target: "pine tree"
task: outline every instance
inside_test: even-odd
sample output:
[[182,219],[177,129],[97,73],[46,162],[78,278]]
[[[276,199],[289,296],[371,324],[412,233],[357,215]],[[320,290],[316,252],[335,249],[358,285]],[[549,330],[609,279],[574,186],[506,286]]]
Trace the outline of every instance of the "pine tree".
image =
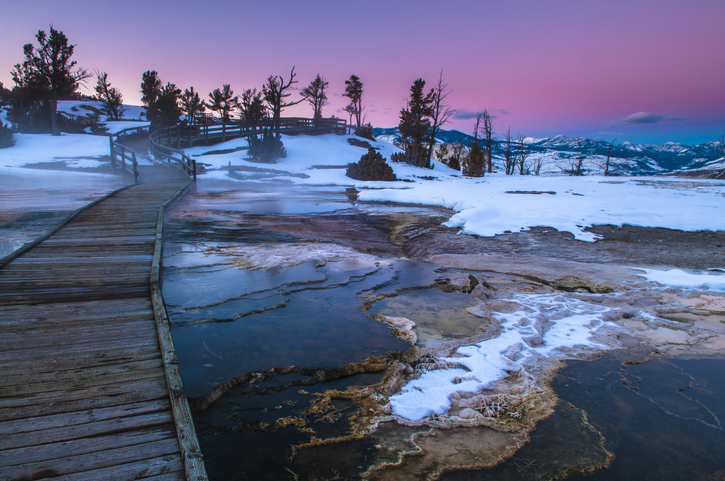
[[322,118],[322,107],[326,104],[327,98],[325,91],[329,84],[329,82],[325,81],[318,73],[315,79],[311,82],[309,86],[305,87],[300,94],[304,97],[304,99],[312,105],[313,109],[313,118],[316,120]]
[[485,153],[479,142],[478,136],[483,118],[484,118],[484,114],[482,112],[477,114],[476,119],[476,123],[474,129],[474,140],[472,141],[468,156],[462,167],[463,174],[468,176],[479,177],[485,175],[486,167]]
[[60,135],[57,119],[57,102],[60,97],[75,94],[81,82],[90,76],[85,69],[75,67],[77,62],[71,59],[74,52],[75,45],[69,45],[67,37],[61,32],[54,29],[51,24],[49,36],[42,30],[38,31],[36,38],[39,45],[37,49],[31,44],[24,45],[24,51],[25,59],[22,65],[17,64],[13,73],[13,78],[19,86],[24,86],[36,90],[48,92],[51,101],[50,110],[50,118],[53,135]]
[[354,75],[351,75],[350,79],[345,81],[346,88],[343,96],[350,98],[351,102],[350,107],[351,118],[353,115],[355,118],[357,130],[360,130],[362,123],[362,113],[364,109],[362,105],[363,84],[358,76]]
[[210,99],[208,106],[210,110],[218,112],[220,116],[222,123],[228,123],[231,118],[231,113],[238,104],[238,96],[235,96],[229,84],[224,84],[222,89],[216,89],[208,95]]
[[163,126],[176,126],[182,113],[179,103],[181,92],[174,83],[167,83],[161,92],[156,103],[158,123]]
[[267,115],[267,109],[263,102],[262,96],[262,92],[257,92],[256,89],[248,89],[243,92],[242,97],[240,102],[241,118],[242,121],[249,124],[254,130]]
[[143,73],[141,87],[142,98],[141,99],[146,109],[146,119],[154,126],[158,125],[159,117],[157,103],[162,92],[162,84],[157,72],[153,70],[150,70]]
[[411,92],[406,109],[401,109],[399,128],[402,144],[406,154],[407,162],[413,165],[431,168],[427,150],[424,146],[429,140],[431,125],[430,118],[433,112],[432,106],[434,91],[424,95],[425,81],[419,77],[411,87]]
[[113,88],[107,78],[107,73],[103,72],[96,72],[97,78],[97,84],[95,88],[98,100],[103,103],[103,110],[109,119],[116,120],[120,120],[126,110],[123,106],[122,93],[114,87]]
[[193,86],[188,89],[186,89],[180,98],[181,108],[182,112],[186,115],[189,125],[194,125],[196,122],[197,116],[206,111],[206,105],[203,100],[200,99],[198,92],[195,92]]

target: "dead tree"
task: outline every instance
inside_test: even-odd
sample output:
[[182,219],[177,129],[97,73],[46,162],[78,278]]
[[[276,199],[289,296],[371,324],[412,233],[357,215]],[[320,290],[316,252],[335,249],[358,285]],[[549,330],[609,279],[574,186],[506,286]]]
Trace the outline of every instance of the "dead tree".
[[436,137],[442,126],[448,122],[450,118],[456,111],[450,108],[444,103],[447,97],[451,92],[445,83],[442,75],[443,71],[441,70],[438,82],[433,89],[431,109],[431,119],[430,138],[428,139],[427,160],[429,166],[435,149]]
[[303,98],[295,102],[286,102],[283,100],[292,94],[287,91],[293,83],[298,83],[294,79],[296,75],[294,65],[291,70],[289,81],[285,83],[283,76],[269,76],[267,83],[263,87],[263,91],[264,97],[272,113],[272,118],[276,136],[280,137],[280,123],[281,113],[284,108],[297,105],[306,99]]
[[527,175],[530,173],[530,169],[526,165],[526,160],[529,154],[526,149],[524,139],[524,137],[519,135],[517,142],[518,146],[517,158],[518,158],[519,175]]
[[483,135],[485,150],[485,154],[488,173],[492,173],[492,151],[494,134],[493,133],[493,120],[490,114],[485,109],[482,116],[481,132]]
[[611,152],[615,141],[617,140],[615,138],[608,146],[607,156],[604,169],[604,176],[608,176],[609,174],[610,168],[610,164]]
[[559,169],[571,176],[581,176],[585,175],[585,171],[583,168],[583,163],[586,157],[582,152],[575,160],[570,160],[570,167],[567,169]]
[[506,175],[514,175],[517,161],[516,156],[513,151],[513,143],[509,127],[505,136],[504,140],[505,144],[504,157],[505,171]]

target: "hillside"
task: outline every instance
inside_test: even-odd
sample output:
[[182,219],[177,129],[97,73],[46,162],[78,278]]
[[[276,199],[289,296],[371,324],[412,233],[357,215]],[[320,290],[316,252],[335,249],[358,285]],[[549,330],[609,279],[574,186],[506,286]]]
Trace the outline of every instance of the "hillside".
[[[622,175],[648,175],[675,172],[684,172],[705,169],[725,169],[725,162],[721,156],[719,143],[714,141],[692,146],[678,143],[668,143],[659,145],[647,144],[638,145],[625,142],[613,146],[611,154],[610,168],[614,173]],[[581,154],[585,155],[584,168],[590,173],[598,173],[605,162],[609,145],[605,141],[582,138],[572,138],[561,135],[549,138],[539,139],[525,138],[529,153],[527,161],[532,162],[540,158],[542,162],[542,173],[561,173],[563,169],[567,169]],[[440,143],[451,143],[460,142],[468,147],[473,140],[473,136],[454,130],[448,131],[442,130],[436,138]],[[496,139],[494,146],[494,165],[501,170],[503,165],[504,144],[501,139]],[[386,129],[374,129],[374,135],[392,143],[399,133],[396,127]]]

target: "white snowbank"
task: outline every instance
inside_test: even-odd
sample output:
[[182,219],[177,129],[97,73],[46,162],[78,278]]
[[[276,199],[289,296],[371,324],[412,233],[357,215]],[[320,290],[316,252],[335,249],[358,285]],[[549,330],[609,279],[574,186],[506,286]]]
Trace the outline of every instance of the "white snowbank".
[[502,323],[502,330],[499,336],[468,346],[457,348],[455,355],[439,361],[458,364],[467,369],[437,369],[423,373],[419,378],[411,381],[402,388],[401,392],[390,397],[393,414],[412,421],[417,421],[434,414],[446,414],[450,408],[452,395],[456,393],[479,393],[482,389],[493,388],[496,383],[506,377],[513,371],[530,369],[541,358],[563,359],[579,353],[608,347],[592,340],[592,335],[605,325],[613,327],[613,323],[602,320],[602,316],[612,309],[557,294],[548,295],[520,294],[511,299],[521,307],[513,313],[496,313],[492,314]]
[[[207,172],[201,178],[229,178],[223,169],[230,164],[268,170],[279,177],[297,183],[351,185],[358,187],[360,201],[386,201],[443,206],[458,211],[445,225],[460,228],[461,233],[488,236],[523,230],[536,226],[545,226],[572,233],[578,240],[595,241],[597,236],[585,230],[588,226],[607,224],[619,226],[626,224],[647,227],[659,227],[692,231],[725,229],[725,216],[722,211],[725,182],[698,180],[695,188],[691,180],[668,178],[622,177],[508,176],[501,174],[488,175],[482,178],[464,178],[460,173],[435,161],[433,170],[389,162],[397,177],[409,182],[359,182],[345,176],[345,165],[358,160],[366,151],[347,142],[348,136],[329,135],[319,136],[282,136],[288,155],[274,164],[249,163],[246,150],[216,155],[200,155],[205,152],[246,147],[246,140],[239,139],[209,147],[196,147],[186,151],[216,171]],[[370,142],[387,158],[400,150],[388,142]],[[252,182],[255,176],[249,175],[243,179]]]
[[107,133],[114,134],[122,130],[132,128],[149,126],[151,122],[139,121],[108,121],[104,123]]
[[37,163],[51,162],[70,159],[75,157],[96,158],[109,155],[109,142],[108,137],[79,134],[63,134],[59,136],[53,136],[49,134],[14,134],[15,146],[0,150],[0,167],[19,167]]
[[667,286],[671,286],[691,288],[707,288],[714,291],[725,292],[725,275],[709,274],[692,274],[678,269],[674,269],[663,271],[652,269],[637,269],[645,272],[642,274],[634,274],[643,277],[644,277],[650,282],[655,282]]

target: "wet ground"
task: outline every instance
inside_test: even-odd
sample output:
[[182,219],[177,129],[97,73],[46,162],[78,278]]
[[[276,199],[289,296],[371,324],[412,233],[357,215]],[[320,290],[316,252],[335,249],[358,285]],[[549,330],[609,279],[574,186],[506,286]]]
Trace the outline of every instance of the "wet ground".
[[35,172],[28,169],[29,173],[25,175],[5,173],[0,176],[0,258],[5,257],[28,242],[32,241],[49,231],[77,209],[125,185],[123,179],[116,176],[103,176],[75,175],[62,172],[39,171]]
[[[651,291],[626,266],[705,268],[723,265],[723,232],[688,233],[658,229],[593,227],[603,240],[588,244],[546,227],[485,239],[462,235],[439,225],[453,213],[437,207],[358,203],[354,189],[203,180],[166,214],[163,287],[184,384],[193,406],[195,422],[210,479],[559,479],[581,476],[609,479],[722,479],[725,468],[721,422],[725,407],[719,383],[725,364],[712,356],[724,351],[720,337],[725,313],[721,298],[673,290]],[[565,305],[596,304],[614,327],[600,335],[601,348],[617,345],[631,347],[597,356],[592,351],[572,351],[567,366],[552,377],[560,361],[547,361],[506,385],[498,385],[492,396],[531,384],[517,415],[464,419],[462,412],[431,424],[401,424],[385,414],[385,402],[413,372],[436,362],[435,355],[497,335],[500,316],[524,307],[546,317]]]

